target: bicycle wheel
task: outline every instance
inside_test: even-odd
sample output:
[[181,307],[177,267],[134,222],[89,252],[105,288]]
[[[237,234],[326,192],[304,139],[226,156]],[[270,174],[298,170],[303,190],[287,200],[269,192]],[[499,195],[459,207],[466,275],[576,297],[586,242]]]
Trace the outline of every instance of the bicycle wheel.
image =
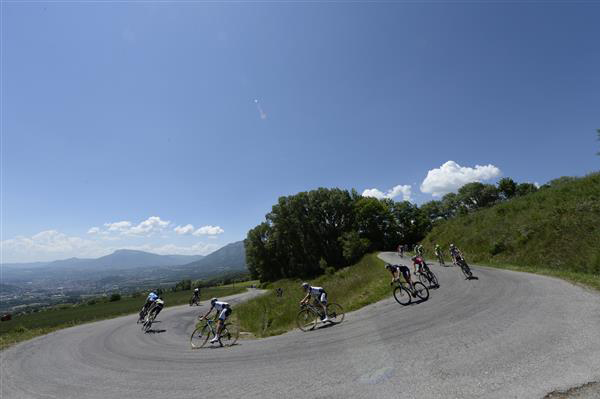
[[204,325],[199,327],[195,329],[191,336],[190,341],[192,349],[197,349],[203,347],[208,341],[212,333],[211,329],[208,325]]
[[330,321],[335,324],[341,323],[344,319],[345,314],[344,313],[343,309],[340,304],[334,303],[332,303],[327,306],[327,315]]
[[430,272],[430,281],[433,287],[439,287],[439,283],[436,275],[432,272]]
[[424,301],[428,299],[429,297],[429,292],[425,285],[419,282],[415,282],[413,285],[414,287],[414,291],[417,297],[422,300]]
[[420,273],[418,277],[420,282],[424,285],[429,285],[430,283],[430,281],[428,277],[425,273]]
[[239,328],[236,324],[232,323],[228,323],[224,325],[222,330],[220,339],[221,343],[225,346],[230,346],[234,345],[237,341],[239,337]]
[[460,263],[461,269],[463,273],[467,279],[472,277],[472,271],[471,273],[469,266],[466,264],[467,263],[463,261]]
[[154,318],[150,316],[147,316],[144,321],[141,328],[143,332],[148,332],[151,328]]
[[296,319],[298,327],[303,331],[307,331],[311,330],[315,328],[319,320],[319,316],[309,309],[302,309],[298,314]]
[[396,301],[400,304],[405,306],[410,304],[412,300],[410,292],[405,288],[402,286],[396,286],[393,291],[393,295]]

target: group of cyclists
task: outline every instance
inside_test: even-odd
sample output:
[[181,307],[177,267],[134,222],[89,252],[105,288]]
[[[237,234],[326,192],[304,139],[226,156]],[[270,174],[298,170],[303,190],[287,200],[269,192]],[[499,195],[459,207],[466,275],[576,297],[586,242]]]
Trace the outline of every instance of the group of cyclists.
[[[221,332],[226,321],[232,312],[231,304],[217,299],[219,298],[212,298],[210,302],[210,308],[204,315],[199,317],[199,320],[207,319],[210,313],[214,310],[216,311],[215,317],[217,321],[216,336],[209,342],[213,343],[220,342],[220,338]],[[323,315],[322,322],[328,322],[330,321],[327,315],[327,293],[323,287],[313,286],[306,282],[302,282],[301,287],[305,294],[304,298],[300,301],[300,305],[308,304],[311,299],[323,308]],[[146,314],[152,314],[154,318],[158,315],[164,306],[164,301],[158,294],[159,290],[152,290],[148,296],[140,314],[141,317]],[[392,275],[391,285],[398,282],[402,276],[408,285],[413,289],[413,283],[410,268],[404,265],[393,265],[388,263],[384,266]],[[423,256],[424,251],[422,245],[418,244],[414,248],[415,255],[411,259],[413,262],[413,274],[422,273],[427,266]],[[458,260],[462,259],[462,253],[454,244],[450,244],[450,253],[454,265]],[[439,260],[441,265],[443,265],[443,256],[441,247],[437,243],[435,246],[435,253]],[[199,288],[195,288],[191,302],[196,300],[199,304],[200,292]],[[398,254],[403,258],[405,245],[398,245]]]

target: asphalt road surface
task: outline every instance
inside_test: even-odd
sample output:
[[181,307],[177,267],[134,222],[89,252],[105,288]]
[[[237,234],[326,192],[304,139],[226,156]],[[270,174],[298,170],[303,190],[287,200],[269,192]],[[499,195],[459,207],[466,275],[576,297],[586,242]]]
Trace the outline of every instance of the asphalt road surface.
[[[457,267],[444,268],[433,265],[442,287],[432,291],[429,301],[404,307],[396,303],[392,297],[347,315],[344,323],[304,333],[297,330],[280,336],[259,340],[244,340],[234,347],[190,350],[189,341],[195,318],[205,307],[166,307],[153,327],[157,332],[142,334],[134,315],[70,328],[25,342],[2,352],[0,397],[4,399],[23,398],[196,398],[216,395],[223,398],[510,398],[541,398],[555,390],[564,391],[600,379],[600,295],[560,280],[529,274],[473,267],[476,279],[466,281]],[[228,298],[233,303],[261,293],[254,290]],[[380,255],[393,263],[408,263],[393,253]]]

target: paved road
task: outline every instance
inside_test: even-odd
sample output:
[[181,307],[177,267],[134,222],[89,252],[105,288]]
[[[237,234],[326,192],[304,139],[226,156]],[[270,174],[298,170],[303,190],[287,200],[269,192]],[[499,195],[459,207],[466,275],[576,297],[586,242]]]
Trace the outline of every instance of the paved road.
[[[167,307],[160,316],[162,332],[143,335],[131,316],[70,328],[21,344],[2,352],[0,397],[4,399],[21,398],[195,398],[211,395],[227,398],[269,398],[274,397],[349,398],[541,398],[551,391],[562,390],[600,379],[600,296],[557,279],[493,269],[473,268],[478,280],[465,280],[458,269],[433,266],[442,286],[424,303],[403,307],[390,298],[347,315],[343,324],[306,333],[294,331],[284,335],[255,341],[244,341],[232,348],[190,350],[188,340],[196,315],[205,308]],[[232,302],[256,295],[257,291],[234,296]],[[401,261],[394,253],[381,254],[385,260]]]

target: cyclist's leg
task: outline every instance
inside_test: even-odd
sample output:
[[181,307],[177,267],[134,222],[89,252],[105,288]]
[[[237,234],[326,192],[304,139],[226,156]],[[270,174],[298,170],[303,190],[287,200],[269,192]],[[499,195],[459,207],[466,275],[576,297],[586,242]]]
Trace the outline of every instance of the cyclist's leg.
[[324,317],[323,319],[324,321],[328,320],[327,311],[327,295],[324,291],[319,298],[319,302],[323,310]]

